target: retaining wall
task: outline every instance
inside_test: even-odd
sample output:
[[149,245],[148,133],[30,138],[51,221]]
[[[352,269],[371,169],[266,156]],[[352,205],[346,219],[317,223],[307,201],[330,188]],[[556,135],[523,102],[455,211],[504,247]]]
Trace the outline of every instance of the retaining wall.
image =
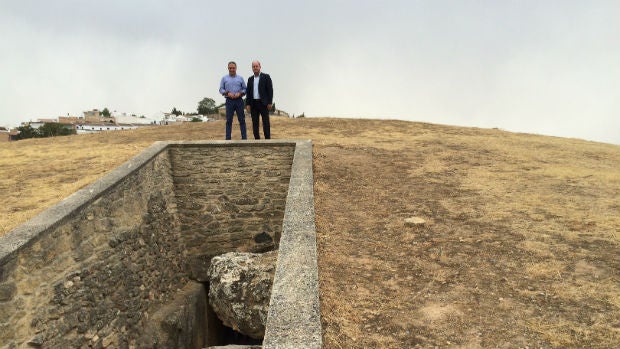
[[[305,292],[299,293],[274,286],[272,301],[274,313],[270,310],[266,333],[276,333],[264,341],[264,347],[320,347],[320,324],[312,200],[311,145],[309,141],[192,142],[157,143],[92,185],[80,190],[57,205],[0,238],[0,348],[87,348],[199,348],[207,344],[208,327],[206,297],[203,283],[212,256],[231,251],[261,252],[278,248],[281,243],[297,235],[304,236],[305,242],[294,241],[285,250],[300,256],[311,254],[315,267],[308,269],[305,265],[301,272],[314,287],[309,300]],[[290,330],[277,325],[278,313],[292,313],[314,324],[306,327],[314,333],[290,336]],[[288,270],[296,274],[294,256],[285,255],[278,260],[276,276]]]

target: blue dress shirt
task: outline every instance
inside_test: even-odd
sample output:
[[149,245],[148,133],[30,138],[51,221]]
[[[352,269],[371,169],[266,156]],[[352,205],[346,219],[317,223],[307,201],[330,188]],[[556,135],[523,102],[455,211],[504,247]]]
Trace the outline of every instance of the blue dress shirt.
[[246,92],[246,84],[244,80],[240,75],[236,74],[235,76],[226,75],[222,77],[220,85],[219,93],[223,95],[229,92],[236,93],[241,93],[242,97]]

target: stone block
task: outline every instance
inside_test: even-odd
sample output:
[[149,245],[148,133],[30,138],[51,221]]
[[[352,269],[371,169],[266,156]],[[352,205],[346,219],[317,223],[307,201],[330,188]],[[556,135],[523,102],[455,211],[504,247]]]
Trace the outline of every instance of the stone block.
[[6,302],[12,300],[15,294],[16,290],[16,286],[14,282],[7,282],[9,283],[4,283],[0,284],[0,302]]

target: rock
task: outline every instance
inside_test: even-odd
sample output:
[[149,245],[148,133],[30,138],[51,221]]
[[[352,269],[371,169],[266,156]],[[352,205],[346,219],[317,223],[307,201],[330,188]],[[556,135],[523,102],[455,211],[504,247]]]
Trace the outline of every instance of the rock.
[[[209,248],[198,252],[191,253],[187,262],[189,277],[200,282],[208,282],[209,279],[208,272],[213,257],[232,251],[258,253],[262,253],[271,251],[277,248],[276,243],[278,239],[273,236],[277,233],[263,231],[259,233],[253,232],[244,232],[242,233],[226,233],[218,234],[218,238],[208,244]],[[243,229],[242,223],[237,229]],[[233,242],[230,241],[243,241],[243,243]]]
[[[206,341],[207,333],[211,330],[208,326],[207,315],[207,296],[204,284],[192,281],[187,283],[183,288],[177,291],[172,300],[150,315],[146,324],[141,330],[141,335],[135,342],[136,348],[160,348],[173,349],[200,348]],[[117,337],[112,343],[117,344],[110,346],[116,348],[123,347]],[[106,339],[102,340],[105,348]]]
[[42,346],[44,342],[43,337],[41,334],[38,334],[34,336],[27,344],[32,347],[40,347]]
[[427,222],[422,218],[418,217],[411,217],[405,219],[405,224],[408,226],[414,226],[423,225]]
[[227,326],[241,333],[256,339],[263,339],[264,333],[277,257],[277,251],[273,251],[262,254],[235,252],[231,252],[212,258],[208,273],[210,286],[209,293],[209,302],[219,319]]
[[0,285],[0,302],[4,302],[12,300],[16,292],[17,288],[15,284],[16,283],[6,283]]

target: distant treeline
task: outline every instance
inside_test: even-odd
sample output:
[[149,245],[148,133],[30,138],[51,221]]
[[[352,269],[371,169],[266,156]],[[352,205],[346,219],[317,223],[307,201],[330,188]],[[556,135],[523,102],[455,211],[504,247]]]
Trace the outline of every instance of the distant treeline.
[[69,126],[58,123],[45,123],[38,128],[34,128],[28,125],[17,127],[19,133],[11,138],[18,140],[32,138],[39,138],[61,136],[71,135],[76,134],[76,130]]

